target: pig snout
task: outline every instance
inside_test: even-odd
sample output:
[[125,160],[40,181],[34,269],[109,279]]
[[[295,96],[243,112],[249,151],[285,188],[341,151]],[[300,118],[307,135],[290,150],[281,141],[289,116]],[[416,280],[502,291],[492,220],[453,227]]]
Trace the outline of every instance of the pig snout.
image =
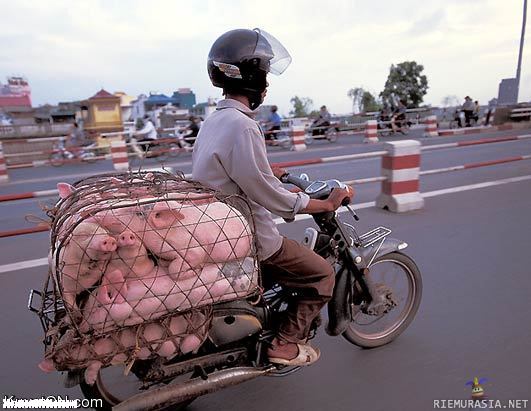
[[97,245],[98,249],[104,252],[112,252],[116,250],[117,248],[117,242],[113,237],[109,236],[103,236],[99,241]]
[[136,244],[136,237],[134,233],[130,231],[127,230],[125,231],[119,235],[117,245],[119,247],[123,247],[132,246]]

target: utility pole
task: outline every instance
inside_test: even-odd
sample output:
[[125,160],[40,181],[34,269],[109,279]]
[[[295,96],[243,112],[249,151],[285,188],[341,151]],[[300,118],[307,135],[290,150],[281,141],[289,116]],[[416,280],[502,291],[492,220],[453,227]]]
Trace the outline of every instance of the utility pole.
[[516,102],[518,102],[519,87],[520,83],[521,69],[522,58],[524,42],[524,38],[526,25],[527,3],[527,0],[524,0],[523,19],[521,36],[518,61],[516,76]]

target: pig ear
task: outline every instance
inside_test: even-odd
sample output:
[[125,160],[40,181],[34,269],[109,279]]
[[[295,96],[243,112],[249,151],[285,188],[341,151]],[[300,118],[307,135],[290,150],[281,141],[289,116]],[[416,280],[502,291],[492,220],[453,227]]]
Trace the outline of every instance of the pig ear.
[[76,190],[74,188],[71,184],[61,182],[57,184],[57,188],[59,193],[60,198],[64,199],[66,198]]
[[184,215],[180,212],[176,210],[166,209],[161,210],[154,210],[150,213],[148,222],[155,228],[158,229],[169,228],[174,224],[175,220],[179,220],[184,219]]

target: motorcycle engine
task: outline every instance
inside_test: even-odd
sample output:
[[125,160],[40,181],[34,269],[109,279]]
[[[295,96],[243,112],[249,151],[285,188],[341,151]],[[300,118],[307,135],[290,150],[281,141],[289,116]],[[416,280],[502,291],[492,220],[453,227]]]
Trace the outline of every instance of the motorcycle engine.
[[261,331],[262,326],[255,308],[245,300],[240,300],[232,302],[217,304],[213,307],[213,317],[210,329],[208,334],[209,338],[215,346],[221,346],[243,339]]

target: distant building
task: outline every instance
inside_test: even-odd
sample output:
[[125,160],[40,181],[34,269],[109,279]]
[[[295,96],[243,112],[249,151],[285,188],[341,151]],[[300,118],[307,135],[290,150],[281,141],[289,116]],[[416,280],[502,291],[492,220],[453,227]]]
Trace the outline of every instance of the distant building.
[[193,108],[190,109],[190,114],[200,117],[205,120],[210,114],[216,110],[217,105],[214,99],[213,98],[209,98],[207,102],[200,103],[196,104]]
[[172,100],[173,100],[172,104],[179,108],[192,109],[196,104],[196,97],[190,88],[180,88],[172,94]]
[[163,94],[150,94],[148,98],[146,99],[144,103],[145,109],[147,111],[152,111],[157,108],[165,106],[168,104],[173,104],[173,99]]
[[135,97],[127,95],[126,93],[119,91],[118,91],[114,93],[114,95],[120,98],[120,104],[122,113],[122,117],[123,121],[128,121],[132,120],[132,102],[135,101]]
[[27,81],[24,77],[17,77],[13,76],[7,78],[7,83],[5,84],[0,83],[0,106],[5,112],[9,112],[13,109],[17,110],[22,107],[27,108],[31,108],[31,89]]
[[120,97],[115,96],[103,89],[101,89],[97,94],[82,102],[82,111],[84,122],[84,129],[90,133],[110,132],[123,130],[122,113],[120,105]]
[[170,128],[174,127],[176,121],[180,120],[184,120],[188,118],[189,112],[187,109],[183,109],[170,104],[165,105],[167,106],[160,107],[152,111],[151,115],[151,119],[154,121],[154,125],[158,128]]
[[146,113],[145,105],[145,101],[149,98],[144,94],[140,94],[137,98],[137,99],[132,101],[131,104],[131,119],[134,121],[139,118],[143,118]]

